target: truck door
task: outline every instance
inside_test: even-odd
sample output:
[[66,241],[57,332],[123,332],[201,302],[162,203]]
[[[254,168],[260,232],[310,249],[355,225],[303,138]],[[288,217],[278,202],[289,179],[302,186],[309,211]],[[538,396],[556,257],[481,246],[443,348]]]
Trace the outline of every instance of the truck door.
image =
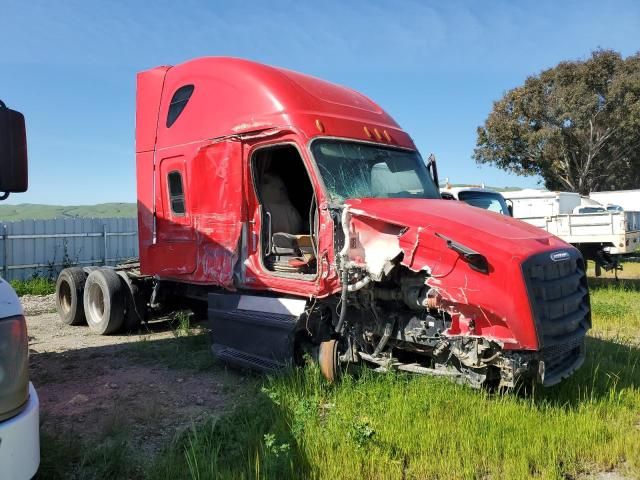
[[187,274],[195,270],[196,253],[195,236],[190,212],[191,208],[185,159],[183,155],[161,158],[159,164],[156,195],[156,243],[152,251],[157,260],[157,265],[161,266],[160,273],[164,275]]
[[193,194],[195,209],[193,224],[198,234],[198,254],[196,278],[230,288],[233,284],[234,270],[240,257],[240,237],[246,218],[243,189],[242,143],[235,139],[227,139],[202,146],[193,158],[190,190]]

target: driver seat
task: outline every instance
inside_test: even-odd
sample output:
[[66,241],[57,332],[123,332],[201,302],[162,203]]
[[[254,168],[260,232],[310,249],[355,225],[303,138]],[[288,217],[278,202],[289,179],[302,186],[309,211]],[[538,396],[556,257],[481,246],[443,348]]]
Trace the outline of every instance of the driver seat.
[[267,254],[276,256],[270,259],[274,270],[296,272],[307,267],[310,261],[308,250],[311,248],[310,236],[299,234],[303,229],[303,222],[300,214],[291,201],[284,181],[278,176],[266,172],[262,180],[262,199],[265,212],[268,212],[271,218],[271,227],[270,250]]

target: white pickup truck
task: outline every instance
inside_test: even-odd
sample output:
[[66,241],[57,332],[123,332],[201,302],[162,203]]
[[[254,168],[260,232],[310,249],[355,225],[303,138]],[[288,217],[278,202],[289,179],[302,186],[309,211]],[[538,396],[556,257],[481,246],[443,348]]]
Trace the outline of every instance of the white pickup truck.
[[611,269],[616,267],[618,261],[612,256],[636,252],[640,247],[640,212],[601,208],[583,205],[579,194],[570,192],[555,192],[539,190],[523,190],[503,193],[504,197],[511,206],[514,217],[543,229],[580,249],[584,257],[595,261],[597,268]]
[[593,260],[596,266],[596,275],[600,275],[601,268],[608,270],[620,268],[617,259],[617,255],[631,253],[640,249],[640,211],[625,211],[619,207],[613,208],[600,205],[596,201],[590,200],[586,203],[584,198],[577,193],[567,192],[553,192],[530,189],[500,193],[486,188],[470,187],[447,187],[440,190],[442,198],[462,201],[474,206],[512,216],[545,230],[578,248],[586,259]]
[[[0,480],[19,480],[32,478],[38,470],[40,459],[39,430],[39,400],[35,389],[29,380],[27,329],[22,307],[16,294],[9,284],[0,277]],[[27,160],[24,118],[20,113],[9,109],[0,100],[0,200],[4,200],[13,192],[24,192],[27,187]]]

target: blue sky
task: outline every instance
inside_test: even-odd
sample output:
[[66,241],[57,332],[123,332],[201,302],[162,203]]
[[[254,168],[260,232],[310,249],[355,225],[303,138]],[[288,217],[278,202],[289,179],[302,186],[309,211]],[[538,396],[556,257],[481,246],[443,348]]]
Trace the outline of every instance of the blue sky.
[[174,64],[194,57],[208,55],[236,56],[297,70],[355,88],[379,103],[411,134],[425,158],[431,151],[437,155],[441,179],[448,176],[452,182],[535,187],[537,178],[513,176],[491,167],[478,168],[471,158],[478,125],[482,124],[494,102],[507,90],[521,84],[526,77],[565,59],[586,58],[595,47],[612,48],[627,56],[640,49],[640,3],[629,1],[570,2],[460,1],[435,2],[323,1],[220,2],[197,0],[143,2],[132,0],[46,2],[42,1],[0,0],[0,99],[26,115],[30,158],[30,192],[11,196],[9,203],[87,204],[111,201],[135,201],[134,140],[135,73],[162,64]]

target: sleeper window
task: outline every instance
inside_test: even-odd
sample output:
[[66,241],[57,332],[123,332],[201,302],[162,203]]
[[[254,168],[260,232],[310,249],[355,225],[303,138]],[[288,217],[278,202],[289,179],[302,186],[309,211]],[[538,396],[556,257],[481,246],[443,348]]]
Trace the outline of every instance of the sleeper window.
[[181,173],[177,171],[173,171],[168,174],[169,193],[171,210],[174,215],[180,216],[185,215],[185,204]]
[[171,127],[180,115],[186,106],[194,90],[194,85],[186,85],[179,88],[174,94],[170,102],[166,123],[167,128]]

